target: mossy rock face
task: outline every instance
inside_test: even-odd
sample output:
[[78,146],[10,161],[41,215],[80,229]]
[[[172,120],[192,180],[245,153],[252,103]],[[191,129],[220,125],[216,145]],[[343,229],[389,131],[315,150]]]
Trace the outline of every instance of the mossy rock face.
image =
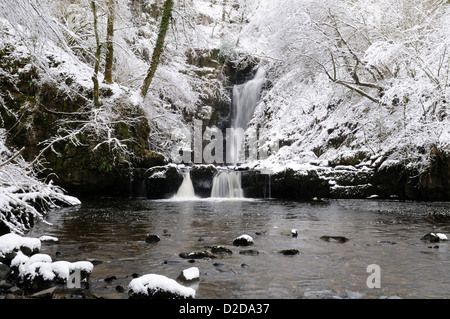
[[330,191],[329,182],[325,179],[321,178],[317,172],[313,170],[298,172],[291,169],[286,169],[285,171],[275,174],[271,178],[271,189],[272,197],[277,198],[295,199],[304,200],[310,200],[316,197],[320,198],[325,197],[329,197]]
[[149,169],[146,173],[146,178],[145,180],[147,197],[150,199],[167,199],[173,197],[177,192],[183,181],[183,177],[181,175],[178,171],[176,167],[172,166],[162,166],[160,167],[156,167]]
[[213,180],[214,177],[217,172],[217,168],[212,165],[201,165],[199,166],[195,166],[190,170],[191,178],[195,192],[196,196],[206,198],[211,196],[211,192],[212,188]]
[[431,151],[431,158],[432,156],[431,165],[427,172],[422,175],[420,179],[420,185],[423,192],[423,199],[428,200],[441,200],[448,201],[450,198],[450,154],[441,149],[433,148]]
[[[168,163],[163,156],[148,149],[148,143],[150,128],[143,112],[140,108],[131,104],[125,96],[107,103],[114,103],[114,111],[120,119],[133,119],[133,121],[118,121],[111,125],[114,137],[124,142],[131,156],[115,150],[106,144],[96,147],[105,140],[92,132],[86,131],[77,135],[77,146],[68,139],[54,144],[52,150],[47,150],[42,157],[46,169],[43,178],[51,172],[53,181],[75,195],[94,195],[128,196],[131,168],[147,168]],[[60,74],[61,79],[75,94],[68,95],[65,91],[60,90],[56,84],[41,80],[38,70],[30,65],[30,60],[25,58],[17,60],[14,56],[14,48],[0,50],[0,66],[5,72],[0,74],[0,94],[3,98],[5,107],[0,107],[0,116],[3,126],[10,131],[8,145],[17,148],[25,148],[21,155],[28,161],[33,161],[43,148],[42,142],[61,134],[61,120],[69,120],[71,124],[65,124],[65,129],[75,129],[89,120],[88,112],[92,106],[92,92],[77,84],[75,80],[66,75]],[[112,91],[107,87],[102,89],[102,99],[111,98]],[[50,56],[48,63],[52,63]]]

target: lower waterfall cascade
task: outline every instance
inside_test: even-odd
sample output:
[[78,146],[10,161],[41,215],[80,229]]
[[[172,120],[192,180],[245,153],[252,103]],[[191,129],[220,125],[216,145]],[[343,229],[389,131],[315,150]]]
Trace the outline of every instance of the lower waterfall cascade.
[[195,198],[195,192],[189,171],[187,172],[183,172],[183,181],[175,196],[172,198],[177,199],[184,199]]
[[211,198],[244,198],[244,195],[241,184],[241,173],[233,171],[229,171],[225,172],[221,172],[216,175],[213,180],[213,185],[211,193]]

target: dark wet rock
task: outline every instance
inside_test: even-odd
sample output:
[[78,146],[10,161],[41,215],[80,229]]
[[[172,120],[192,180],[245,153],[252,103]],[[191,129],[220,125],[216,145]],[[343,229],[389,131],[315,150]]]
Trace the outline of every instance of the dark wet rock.
[[221,263],[213,263],[213,266],[217,267],[221,267],[225,266],[225,264]]
[[329,242],[346,243],[349,239],[345,237],[341,236],[323,236],[319,239]]
[[179,254],[180,257],[184,259],[202,259],[207,257],[207,253],[204,251],[195,251],[193,252],[183,252]]
[[446,235],[439,233],[429,233],[427,234],[421,238],[421,240],[426,241],[432,242],[436,242],[447,241],[448,240]]
[[117,280],[117,277],[113,275],[112,276],[108,276],[103,280],[108,283],[112,283],[113,281]]
[[5,292],[9,290],[12,286],[13,288],[13,284],[4,280],[0,281],[0,290],[5,291]]
[[166,228],[165,230],[164,228],[163,232],[163,236],[170,237],[171,235]]
[[205,239],[201,237],[197,239],[199,240],[197,241],[201,242],[205,241]]
[[23,294],[23,290],[20,288],[16,286],[13,286],[7,290],[7,292],[17,296],[17,295],[21,295]]
[[138,278],[139,276],[139,274],[135,273],[134,273],[130,276],[133,278]]
[[291,232],[292,237],[298,237],[298,231],[296,229],[292,229]]
[[11,272],[11,271],[10,267],[4,264],[0,264],[0,280],[5,279],[6,279],[10,276]]
[[121,293],[125,292],[125,288],[123,286],[119,285],[118,284],[115,288],[116,291],[120,293]]
[[148,243],[156,243],[160,241],[161,240],[159,236],[158,235],[154,235],[148,234],[145,239],[145,242]]
[[239,252],[239,254],[244,255],[251,256],[255,256],[259,255],[259,251],[251,249],[247,250],[243,250]]
[[232,251],[230,249],[223,246],[215,246],[211,248],[211,252],[214,254],[220,254],[218,255],[228,254],[232,254]]
[[439,246],[437,245],[433,246],[428,246],[428,248],[437,249],[439,249]]
[[241,263],[241,268],[249,268],[251,267],[247,264],[243,263],[242,265]]
[[253,245],[253,239],[251,236],[247,235],[242,235],[238,237],[233,241],[233,245],[236,246],[246,246]]
[[295,249],[286,249],[288,250],[284,250],[280,251],[280,253],[287,256],[290,255],[295,255],[299,254],[299,250]]

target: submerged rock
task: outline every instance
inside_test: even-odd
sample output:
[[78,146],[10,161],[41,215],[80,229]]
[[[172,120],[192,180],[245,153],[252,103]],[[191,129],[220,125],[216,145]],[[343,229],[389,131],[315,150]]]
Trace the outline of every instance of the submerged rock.
[[349,239],[345,237],[341,236],[323,236],[319,238],[324,241],[331,242],[346,243]]
[[156,243],[160,241],[161,240],[159,236],[158,235],[154,235],[148,234],[145,239],[145,242],[148,243]]
[[211,253],[216,254],[222,255],[225,254],[232,254],[232,251],[230,249],[223,246],[215,246],[211,248]]
[[280,251],[280,253],[287,256],[288,255],[295,255],[299,254],[299,250],[295,249],[287,249],[289,250],[284,250]]
[[243,250],[239,252],[239,254],[244,255],[251,256],[255,256],[259,255],[259,251],[251,249],[247,250]]

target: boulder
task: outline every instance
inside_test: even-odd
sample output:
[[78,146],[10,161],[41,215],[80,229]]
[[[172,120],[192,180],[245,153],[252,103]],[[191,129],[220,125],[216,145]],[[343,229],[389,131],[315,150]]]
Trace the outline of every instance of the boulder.
[[245,234],[235,238],[234,242],[233,240],[233,245],[236,246],[246,246],[253,245],[253,238],[250,236]]

